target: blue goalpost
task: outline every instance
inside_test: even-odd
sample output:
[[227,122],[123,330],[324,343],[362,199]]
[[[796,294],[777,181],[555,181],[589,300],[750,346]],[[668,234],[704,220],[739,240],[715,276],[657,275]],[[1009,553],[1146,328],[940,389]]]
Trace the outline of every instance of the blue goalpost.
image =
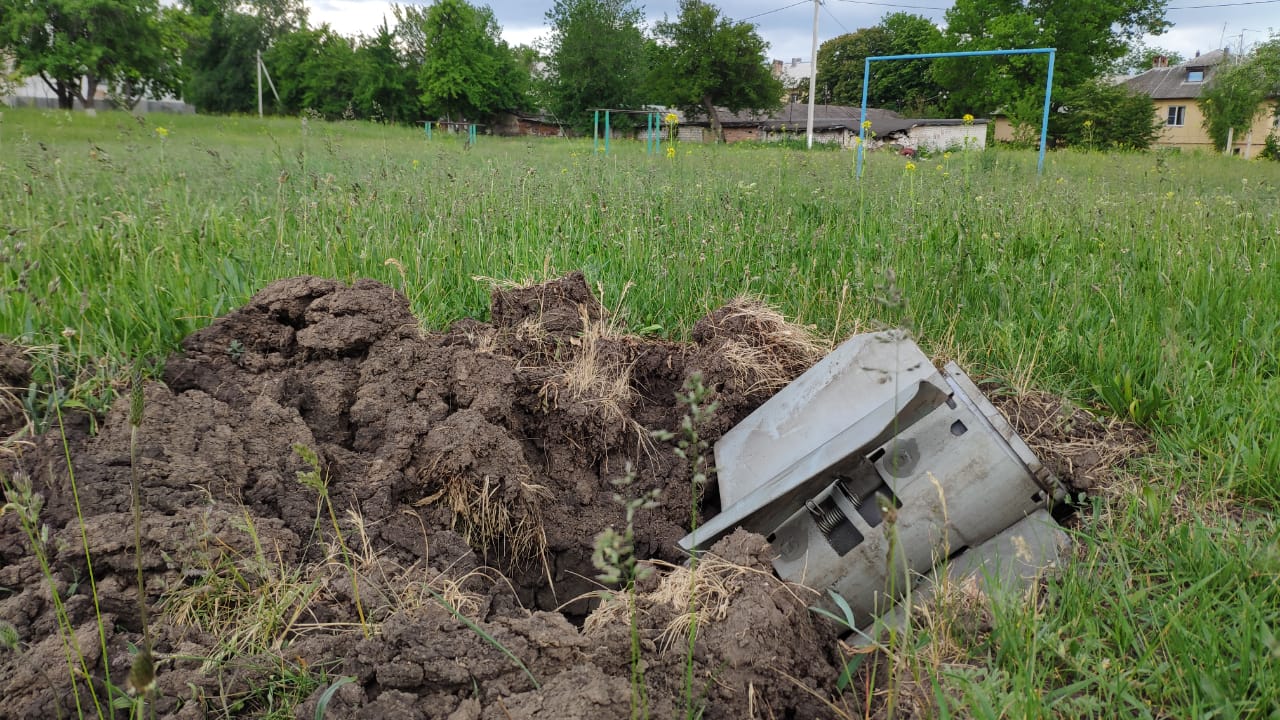
[[1048,54],[1048,59],[1037,173],[1042,174],[1045,155],[1052,83],[1057,48],[1025,49],[932,53],[866,57],[864,68],[856,177],[861,178],[866,137],[867,102],[871,63],[875,61],[886,61],[962,57],[995,56],[1030,54]]

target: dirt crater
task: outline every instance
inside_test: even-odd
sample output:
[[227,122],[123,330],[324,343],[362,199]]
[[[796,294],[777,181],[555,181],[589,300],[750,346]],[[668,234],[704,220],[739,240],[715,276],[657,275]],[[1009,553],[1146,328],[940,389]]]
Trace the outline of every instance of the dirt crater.
[[[38,520],[50,533],[35,539],[51,572],[46,576],[17,510],[0,517],[0,621],[15,628],[18,647],[0,651],[0,718],[57,717],[106,697],[106,676],[121,686],[141,637],[135,569],[131,482],[135,469],[143,491],[141,532],[145,594],[159,670],[156,708],[160,717],[261,716],[301,676],[354,677],[332,695],[325,717],[486,718],[589,718],[625,716],[631,708],[630,610],[617,600],[602,603],[591,552],[597,532],[624,524],[614,481],[633,468],[630,498],[659,490],[662,501],[636,519],[634,552],[661,570],[639,586],[635,604],[650,715],[668,718],[686,711],[688,583],[675,543],[690,527],[688,466],[648,431],[676,429],[684,412],[674,395],[695,372],[714,390],[720,407],[702,431],[711,444],[827,351],[825,346],[760,303],[737,299],[698,322],[689,344],[640,338],[621,333],[580,272],[540,284],[494,288],[490,323],[462,319],[445,332],[423,332],[402,294],[377,282],[295,277],[267,285],[245,305],[187,338],[159,381],[145,386],[145,413],[134,444],[127,397],[118,401],[93,435],[84,418],[67,424],[68,467],[61,434],[41,436],[0,458],[0,473],[30,485],[30,495],[10,491],[5,502],[43,501]],[[817,593],[775,579],[764,539],[739,531],[716,545],[696,586],[699,629],[693,652],[694,697],[708,718],[830,716],[823,697],[839,672],[834,629],[807,610]],[[1109,431],[1090,416],[998,399],[1021,433],[1080,489],[1100,480],[1104,462],[1071,455]],[[24,387],[31,375],[19,349],[0,343],[0,384]],[[312,718],[325,686],[306,686],[295,716]],[[0,432],[13,432],[24,420],[0,402]],[[83,662],[68,670],[65,638],[73,638]],[[701,512],[719,511],[710,491]]]
[[[6,477],[25,478],[44,502],[37,521],[53,531],[42,547],[53,576],[47,580],[14,512],[0,519],[0,618],[18,631],[18,651],[0,653],[5,700],[0,717],[57,716],[77,695],[91,703],[87,674],[102,699],[106,672],[120,686],[140,637],[132,535],[131,473],[135,467],[141,483],[144,574],[159,670],[160,715],[197,718],[222,706],[247,716],[264,711],[261,689],[302,666],[357,678],[335,695],[329,717],[580,717],[625,714],[630,699],[629,622],[601,602],[591,544],[599,530],[624,524],[613,481],[633,467],[632,497],[657,489],[669,500],[640,515],[635,527],[636,556],[678,565],[674,542],[688,531],[688,469],[667,445],[650,439],[650,429],[675,430],[682,414],[674,393],[696,371],[720,394],[723,409],[705,431],[711,442],[767,397],[779,366],[800,371],[813,357],[755,365],[725,354],[725,346],[757,348],[755,360],[791,351],[747,324],[703,323],[692,344],[643,339],[619,333],[580,273],[537,285],[494,289],[490,324],[464,319],[443,333],[424,333],[401,293],[375,282],[296,278],[271,283],[244,306],[188,337],[159,382],[147,385],[133,464],[127,397],[120,399],[92,436],[86,423],[68,424],[69,468],[58,436],[46,435],[3,465]],[[724,601],[738,608],[700,633],[695,664],[708,717],[741,717],[748,707],[770,707],[778,717],[820,715],[822,706],[805,689],[779,679],[779,668],[818,687],[835,674],[832,633],[810,617],[803,592],[772,579],[762,539],[734,537],[718,550],[756,571]],[[684,652],[657,642],[677,614],[654,586],[638,598],[651,712],[664,717],[683,707]],[[58,627],[83,635],[84,672],[67,672]],[[498,643],[524,660],[541,689],[497,647]],[[6,355],[5,376],[30,372]],[[593,609],[614,619],[580,627]],[[274,623],[261,621],[268,600],[280,611]],[[66,615],[59,621],[51,588],[65,601]],[[214,594],[224,605],[217,613],[203,599]],[[450,608],[498,641],[488,642]],[[319,688],[299,715],[311,716]],[[99,637],[95,613],[106,613]]]

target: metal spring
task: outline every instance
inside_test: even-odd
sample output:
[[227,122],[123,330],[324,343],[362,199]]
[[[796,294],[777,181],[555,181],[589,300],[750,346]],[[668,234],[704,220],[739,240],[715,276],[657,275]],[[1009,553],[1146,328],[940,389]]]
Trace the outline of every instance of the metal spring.
[[840,482],[836,484],[836,489],[842,493],[855,509],[860,508],[863,499],[852,493],[849,489],[848,483],[852,482],[851,479],[842,475],[835,476]]
[[823,534],[829,536],[842,522],[846,521],[845,515],[837,508],[832,508],[825,511],[810,499],[806,503],[806,507],[814,518],[814,522]]

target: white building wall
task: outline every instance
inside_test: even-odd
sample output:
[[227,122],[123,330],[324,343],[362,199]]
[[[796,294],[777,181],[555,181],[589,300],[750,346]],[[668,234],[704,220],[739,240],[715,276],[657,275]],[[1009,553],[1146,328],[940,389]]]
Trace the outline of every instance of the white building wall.
[[980,150],[986,147],[986,124],[975,124],[973,125],[927,125],[910,128],[902,142],[902,146],[933,152],[965,149]]

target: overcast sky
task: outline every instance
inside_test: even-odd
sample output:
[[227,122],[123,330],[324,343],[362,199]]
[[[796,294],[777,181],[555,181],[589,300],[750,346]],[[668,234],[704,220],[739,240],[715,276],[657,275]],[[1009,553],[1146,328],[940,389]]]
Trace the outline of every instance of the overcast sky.
[[[1280,32],[1280,0],[1170,0],[1168,16],[1174,27],[1163,36],[1148,38],[1148,42],[1189,56],[1226,45],[1236,50],[1242,39],[1245,47],[1267,38],[1272,28]],[[769,56],[787,61],[793,58],[811,59],[813,4],[808,0],[724,0],[717,4],[727,16],[752,22],[769,45]],[[941,25],[952,0],[902,0],[906,5],[892,5],[892,0],[859,2],[851,0],[825,0],[819,15],[819,42],[856,29],[877,24],[885,13],[903,11],[926,16]],[[307,0],[312,25],[326,23],[342,34],[370,33],[386,16],[393,25],[388,0]],[[529,44],[546,34],[545,15],[553,0],[491,0],[487,3],[493,10],[510,44]],[[668,14],[674,19],[678,11],[678,0],[653,0],[638,3],[651,23]],[[429,0],[402,0],[401,4],[430,5]]]

